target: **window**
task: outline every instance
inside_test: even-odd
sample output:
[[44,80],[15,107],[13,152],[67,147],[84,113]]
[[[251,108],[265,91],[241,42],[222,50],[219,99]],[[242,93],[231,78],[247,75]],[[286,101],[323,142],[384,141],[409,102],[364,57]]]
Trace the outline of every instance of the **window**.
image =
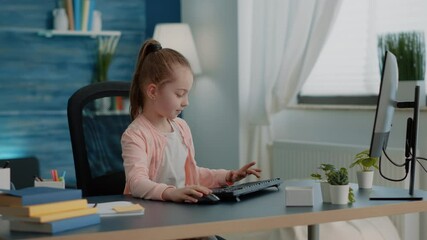
[[411,30],[423,31],[427,30],[427,14],[425,14],[427,7],[427,1],[423,0],[362,0],[356,1],[348,0],[344,0],[333,28],[328,39],[312,72],[303,87],[300,93],[300,97],[304,98],[323,97],[347,97],[355,99],[365,96],[372,98],[373,95],[377,95],[379,89],[380,77],[377,50],[377,35],[390,32],[413,31]]

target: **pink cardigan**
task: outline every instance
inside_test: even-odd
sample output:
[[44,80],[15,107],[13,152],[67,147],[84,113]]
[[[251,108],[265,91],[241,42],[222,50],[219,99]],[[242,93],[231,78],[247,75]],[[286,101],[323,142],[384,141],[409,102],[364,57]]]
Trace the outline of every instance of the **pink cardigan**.
[[[131,194],[135,197],[149,199],[162,200],[162,194],[168,188],[176,188],[162,183],[157,183],[152,180],[156,178],[163,157],[164,149],[166,145],[166,137],[161,134],[141,113],[128,127],[122,136],[121,142],[122,148],[122,155],[124,162],[124,166],[126,177],[126,184],[124,194]],[[222,186],[227,184],[225,180],[228,171],[223,169],[216,170],[199,167],[196,164],[194,156],[195,152],[190,129],[186,122],[179,118],[173,120],[177,125],[189,153],[185,163],[185,174],[186,178],[185,182],[186,186],[193,185],[202,185],[209,188]]]

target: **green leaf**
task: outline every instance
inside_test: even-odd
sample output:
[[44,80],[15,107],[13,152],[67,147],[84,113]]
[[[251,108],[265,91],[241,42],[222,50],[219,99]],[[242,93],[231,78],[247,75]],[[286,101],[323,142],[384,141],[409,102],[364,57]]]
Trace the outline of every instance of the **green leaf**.
[[311,173],[311,177],[316,180],[321,180],[322,179],[321,175],[317,173],[313,173],[312,175]]
[[349,203],[354,203],[356,201],[353,189],[350,187],[349,190],[348,199]]
[[348,167],[352,168],[357,165],[359,166],[362,171],[369,171],[373,168],[379,169],[378,168],[378,164],[377,166],[378,158],[374,158],[369,156],[369,150],[365,150],[355,155],[354,162]]

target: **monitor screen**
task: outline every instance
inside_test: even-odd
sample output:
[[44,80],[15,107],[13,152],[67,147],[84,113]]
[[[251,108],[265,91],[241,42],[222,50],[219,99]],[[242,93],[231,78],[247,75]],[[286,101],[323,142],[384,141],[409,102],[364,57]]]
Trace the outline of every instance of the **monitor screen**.
[[390,51],[386,51],[384,58],[379,94],[377,102],[376,111],[370,146],[370,157],[380,157],[382,153],[382,150],[386,148],[388,140],[392,125],[392,122],[396,105],[396,99],[398,84],[398,67],[396,57]]

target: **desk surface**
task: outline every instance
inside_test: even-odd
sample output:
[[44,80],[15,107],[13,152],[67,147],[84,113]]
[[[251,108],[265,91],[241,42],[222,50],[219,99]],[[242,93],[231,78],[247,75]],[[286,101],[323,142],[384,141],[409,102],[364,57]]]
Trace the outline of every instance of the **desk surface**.
[[[311,180],[303,182],[285,182],[279,190],[271,189],[252,197],[244,199],[240,202],[226,202],[213,205],[187,204],[143,200],[121,195],[116,196],[94,197],[87,199],[91,202],[98,202],[126,200],[142,204],[145,208],[145,214],[140,216],[102,218],[101,224],[59,234],[54,236],[63,239],[77,238],[82,239],[141,239],[144,235],[149,239],[175,239],[238,232],[248,232],[303,225],[311,225],[328,222],[340,221],[427,211],[427,191],[417,191],[417,195],[423,197],[425,201],[370,201],[368,195],[372,192],[379,194],[392,192],[402,195],[407,194],[408,190],[376,187],[372,190],[357,190],[357,185],[352,186],[355,190],[356,202],[350,205],[339,205],[325,204],[321,202],[320,188],[316,183],[314,186],[315,202],[313,207],[286,207],[284,197],[284,185],[307,185],[314,184]],[[0,220],[0,239],[45,238],[52,237],[44,234],[35,234],[12,232],[8,231],[8,221]]]

